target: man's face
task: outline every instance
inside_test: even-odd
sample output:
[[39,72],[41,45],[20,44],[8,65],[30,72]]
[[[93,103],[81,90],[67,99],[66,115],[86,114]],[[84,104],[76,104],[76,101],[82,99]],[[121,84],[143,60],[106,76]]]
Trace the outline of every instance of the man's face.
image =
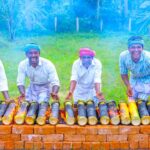
[[143,48],[141,44],[132,44],[128,49],[131,55],[131,57],[134,62],[138,62],[140,60],[141,54],[143,50]]
[[82,61],[82,65],[86,68],[87,68],[91,65],[93,58],[93,56],[92,56],[86,55],[88,56],[84,56],[80,57],[81,61]]
[[30,51],[26,53],[26,57],[27,56],[29,60],[29,64],[33,66],[34,67],[36,67],[38,65],[39,61],[40,52],[34,49],[31,49]]

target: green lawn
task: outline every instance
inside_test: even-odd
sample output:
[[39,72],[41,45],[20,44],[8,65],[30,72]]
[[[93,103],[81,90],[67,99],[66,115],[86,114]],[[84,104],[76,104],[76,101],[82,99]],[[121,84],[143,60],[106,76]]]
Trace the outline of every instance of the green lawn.
[[[78,51],[80,47],[90,47],[96,51],[96,57],[101,61],[103,66],[102,71],[102,90],[107,100],[113,99],[117,101],[120,100],[126,100],[125,88],[121,80],[119,72],[118,61],[120,52],[127,49],[127,40],[129,36],[122,33],[114,34],[102,34],[104,35],[97,34],[87,33],[81,34],[58,34],[51,36],[47,36],[28,38],[17,39],[17,40],[13,42],[9,42],[1,37],[0,40],[0,58],[3,62],[7,76],[9,84],[9,92],[12,97],[17,97],[19,94],[16,85],[17,68],[20,61],[24,59],[25,57],[24,53],[22,49],[23,45],[30,42],[35,42],[41,45],[42,50],[41,52],[41,56],[51,60],[55,65],[61,82],[61,86],[60,93],[61,100],[64,100],[65,97],[69,88],[70,77],[72,64],[73,64],[74,60],[78,58]],[[146,41],[147,41],[148,41],[148,37],[145,37]],[[147,42],[146,46],[150,44]]]

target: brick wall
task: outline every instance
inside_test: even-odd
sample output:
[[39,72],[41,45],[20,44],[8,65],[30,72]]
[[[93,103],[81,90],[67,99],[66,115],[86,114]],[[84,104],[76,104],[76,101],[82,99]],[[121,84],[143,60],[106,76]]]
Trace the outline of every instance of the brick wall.
[[24,149],[31,150],[35,149],[36,150],[44,149],[48,150],[53,149],[58,149],[58,150],[62,149],[67,150],[67,149],[76,150],[82,149],[95,150],[101,150],[118,149],[122,150],[135,149],[146,149],[144,150],[150,149],[150,126],[128,126],[120,125],[116,126],[112,125],[103,125],[89,126],[81,127],[77,125],[71,126],[60,124],[55,126],[49,125],[40,126],[36,125],[10,125],[8,126],[4,125],[0,125],[0,150],[3,149],[9,150],[10,149],[22,150]]

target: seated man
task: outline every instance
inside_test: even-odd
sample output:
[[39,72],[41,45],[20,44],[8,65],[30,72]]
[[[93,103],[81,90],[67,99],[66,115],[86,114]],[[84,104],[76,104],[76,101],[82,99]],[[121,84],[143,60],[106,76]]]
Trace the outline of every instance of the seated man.
[[[41,57],[40,56],[40,48],[37,44],[31,43],[32,44],[27,44],[24,49],[27,59],[23,60],[19,65],[18,70],[17,84],[21,95],[24,96],[27,101],[35,101],[39,103],[44,102],[48,102],[50,97],[50,92],[51,94],[51,95],[54,100],[58,100],[59,82],[58,76],[54,65],[53,65],[51,61],[48,60]],[[25,81],[26,77],[29,78],[30,82],[30,83],[29,87],[25,90]]]
[[79,52],[79,56],[80,58],[78,59],[73,63],[72,72],[70,85],[70,89],[68,94],[66,98],[66,100],[68,100],[72,98],[72,96],[73,94],[74,104],[77,104],[78,100],[82,100],[86,101],[90,99],[95,100],[95,96],[97,97],[96,102],[97,103],[98,103],[98,99],[103,99],[104,98],[101,92],[101,71],[102,67],[101,62],[97,59],[95,57],[95,52],[92,50],[88,48],[81,48]]
[[[127,95],[132,98],[137,99],[147,100],[149,95],[150,95],[150,52],[144,50],[144,42],[141,36],[133,36],[128,39],[128,50],[122,52],[120,55],[119,63],[120,67],[120,73],[123,81],[127,88]],[[128,71],[130,71],[130,80],[129,82]]]

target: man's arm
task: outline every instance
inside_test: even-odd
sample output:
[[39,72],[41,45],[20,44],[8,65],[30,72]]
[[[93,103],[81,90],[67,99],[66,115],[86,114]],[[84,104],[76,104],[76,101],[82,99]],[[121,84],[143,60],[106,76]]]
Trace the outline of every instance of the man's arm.
[[20,93],[20,95],[24,97],[25,95],[25,86],[23,85],[18,85],[18,89]]

